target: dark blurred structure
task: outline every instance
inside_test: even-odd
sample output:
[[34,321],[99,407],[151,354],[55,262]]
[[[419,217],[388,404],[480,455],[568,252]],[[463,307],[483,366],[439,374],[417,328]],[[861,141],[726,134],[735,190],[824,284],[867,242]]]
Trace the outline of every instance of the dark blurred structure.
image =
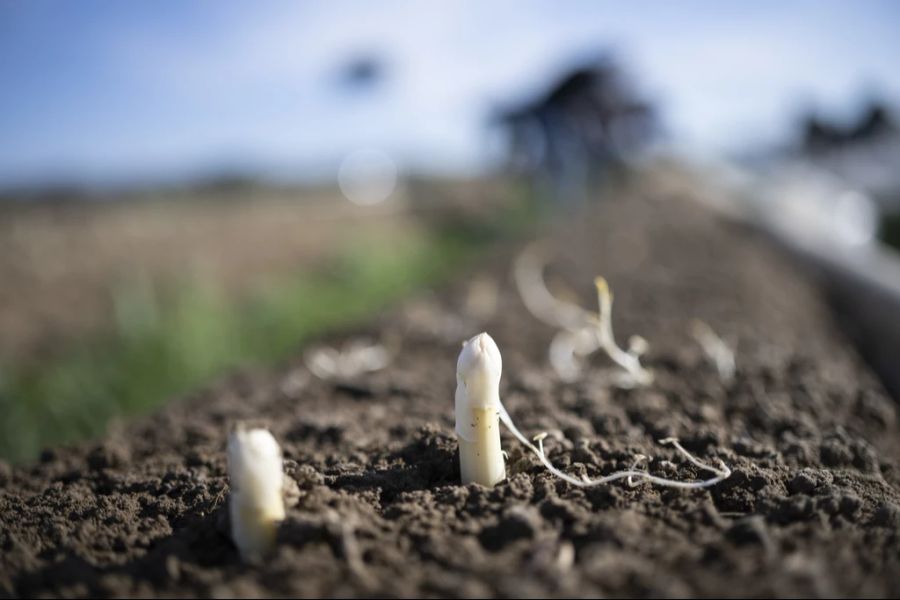
[[[900,213],[900,127],[888,104],[882,100],[872,99],[851,123],[843,123],[813,115],[802,117],[799,150],[803,160],[837,177],[851,187],[864,192],[876,202],[883,220],[895,221]],[[898,237],[895,231],[890,237]]]
[[803,144],[806,151],[813,153],[822,153],[849,146],[876,141],[883,137],[896,136],[898,132],[898,128],[886,105],[879,101],[872,101],[857,121],[849,125],[837,124],[813,115],[806,117],[804,129]]
[[501,108],[493,115],[494,123],[507,131],[509,140],[509,165],[514,171],[535,176],[553,195],[569,201],[582,196],[592,178],[601,177],[611,169],[621,165],[650,142],[659,129],[654,107],[639,97],[618,65],[611,59],[605,58],[598,61],[578,66],[564,74],[543,90],[519,103]]

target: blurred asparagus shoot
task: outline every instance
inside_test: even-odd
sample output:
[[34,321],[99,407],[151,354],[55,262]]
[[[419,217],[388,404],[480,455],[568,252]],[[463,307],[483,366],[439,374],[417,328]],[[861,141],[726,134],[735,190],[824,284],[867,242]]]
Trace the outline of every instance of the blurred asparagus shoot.
[[734,380],[736,369],[735,353],[723,339],[705,322],[695,318],[691,323],[691,334],[701,347],[706,357],[716,369],[722,382],[728,384]]

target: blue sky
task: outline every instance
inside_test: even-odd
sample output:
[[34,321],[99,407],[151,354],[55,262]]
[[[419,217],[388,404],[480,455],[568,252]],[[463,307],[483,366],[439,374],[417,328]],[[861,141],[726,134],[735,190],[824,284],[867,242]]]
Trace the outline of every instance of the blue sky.
[[[322,2],[26,1],[0,0],[0,186],[63,179],[94,182],[183,177],[208,169],[247,165],[284,178],[335,172],[342,157],[360,147],[376,147],[391,155],[401,166],[469,173],[491,156],[491,144],[481,126],[490,107],[528,93],[577,58],[607,47],[633,72],[645,93],[659,102],[673,138],[681,146],[708,152],[733,150],[782,140],[793,116],[806,107],[846,113],[868,92],[900,99],[900,2],[762,1],[744,3],[715,1],[647,2]],[[380,56],[386,68],[382,84],[355,96],[334,83],[337,68],[364,52]]]

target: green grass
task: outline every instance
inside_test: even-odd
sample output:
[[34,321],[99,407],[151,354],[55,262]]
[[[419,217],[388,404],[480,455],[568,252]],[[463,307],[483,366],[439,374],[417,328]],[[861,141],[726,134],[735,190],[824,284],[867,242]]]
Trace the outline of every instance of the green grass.
[[151,411],[172,397],[191,391],[216,375],[238,365],[270,363],[291,355],[310,337],[365,318],[413,289],[445,278],[485,247],[481,235],[460,228],[428,237],[405,240],[375,248],[357,249],[320,272],[302,273],[264,288],[254,298],[238,302],[207,282],[187,281],[165,303],[150,285],[136,283],[115,294],[115,330],[107,336],[78,346],[38,366],[7,368],[0,375],[0,457],[14,461],[32,460],[43,447],[69,443],[101,434],[111,420]]

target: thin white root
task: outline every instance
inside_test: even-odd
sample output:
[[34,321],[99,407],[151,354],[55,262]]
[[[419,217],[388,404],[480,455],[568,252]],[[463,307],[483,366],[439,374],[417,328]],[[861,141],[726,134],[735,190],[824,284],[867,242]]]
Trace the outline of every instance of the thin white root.
[[591,323],[593,315],[575,304],[558,299],[549,291],[543,277],[543,272],[546,262],[546,251],[538,244],[532,244],[525,249],[516,260],[514,266],[514,279],[520,295],[528,311],[537,319],[559,330],[552,340],[548,352],[549,363],[563,382],[574,382],[580,378],[584,359],[599,348]]
[[627,484],[633,486],[642,481],[652,483],[659,486],[683,489],[699,489],[714,485],[728,478],[731,474],[730,468],[721,460],[717,459],[719,466],[714,467],[699,460],[684,449],[676,439],[670,438],[660,440],[660,444],[670,444],[690,462],[699,468],[714,473],[715,477],[709,479],[697,481],[682,481],[672,480],[652,475],[647,472],[636,469],[637,463],[629,470],[618,471],[597,479],[592,480],[586,477],[579,479],[565,473],[553,465],[547,457],[543,447],[543,440],[547,437],[546,433],[537,434],[534,439],[538,446],[533,445],[517,428],[502,403],[499,407],[501,421],[520,442],[537,455],[544,467],[554,475],[567,482],[578,487],[589,487],[606,484],[625,478]]
[[594,352],[599,348],[596,334],[591,329],[583,328],[572,331],[563,329],[554,336],[549,348],[549,362],[563,382],[572,382],[578,380],[582,372],[584,359]]
[[537,319],[553,327],[573,331],[583,328],[589,325],[593,317],[591,313],[572,303],[558,299],[548,289],[543,277],[543,272],[546,261],[546,252],[543,247],[537,244],[531,244],[515,260],[513,272],[516,285],[520,295],[528,311]]
[[[635,455],[635,460],[630,469],[631,470],[637,470],[639,464],[647,460],[646,456],[642,454]],[[635,481],[633,477],[629,476],[626,481],[626,482],[629,487],[637,487],[640,483],[640,481]]]
[[612,333],[611,316],[612,296],[603,278],[597,278],[599,305],[599,314],[595,315],[572,303],[556,298],[549,290],[543,277],[543,272],[546,262],[546,251],[539,244],[532,244],[521,253],[514,263],[514,278],[520,295],[528,311],[537,319],[560,330],[553,339],[548,352],[550,364],[562,381],[571,382],[578,380],[582,374],[584,360],[602,347],[613,361],[625,370],[625,374],[613,373],[610,377],[614,386],[622,388],[631,388],[652,383],[653,374],[641,366],[640,358],[648,349],[648,342],[640,336],[632,336],[629,341],[629,348],[627,352],[617,346]]
[[645,354],[649,348],[649,344],[647,340],[641,336],[637,335],[632,335],[629,339],[628,353],[638,358]]
[[340,351],[332,347],[324,347],[316,349],[306,354],[305,362],[310,371],[316,376],[324,380],[345,379],[350,379],[365,373],[381,370],[389,365],[392,358],[385,346],[378,343],[373,344],[358,340],[349,343]]
[[722,381],[726,383],[733,381],[736,369],[735,353],[717,333],[706,323],[698,319],[694,319],[691,324],[691,334],[701,347],[708,360],[715,366]]
[[617,364],[626,370],[633,385],[628,385],[627,379],[622,381],[624,387],[631,387],[650,384],[653,380],[653,373],[642,366],[640,362],[640,357],[647,349],[647,342],[638,336],[631,337],[629,352],[622,350],[615,342],[612,326],[611,315],[613,298],[606,280],[602,277],[596,277],[595,284],[598,294],[599,318],[592,319],[596,327],[596,333],[600,347],[604,349],[610,358]]
[[676,450],[690,462],[701,469],[717,473],[724,473],[726,478],[731,475],[731,471],[721,459],[716,459],[718,463],[719,467],[713,467],[708,464],[701,461],[695,457],[682,447],[677,438],[671,437],[658,441],[662,445],[666,445],[670,444],[674,446]]

